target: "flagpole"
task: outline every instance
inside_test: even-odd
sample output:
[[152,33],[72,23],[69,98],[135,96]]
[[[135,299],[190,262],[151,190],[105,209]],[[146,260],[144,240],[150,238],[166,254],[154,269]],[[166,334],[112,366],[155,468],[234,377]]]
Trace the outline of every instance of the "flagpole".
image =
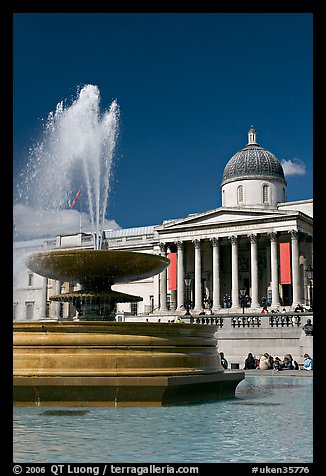
[[[81,189],[79,188],[72,202],[70,203],[69,208],[72,209],[75,205],[81,193]],[[81,215],[82,206],[82,202],[80,202],[79,221],[79,232],[81,233],[82,228]]]
[[81,215],[82,209],[82,199],[80,203],[79,219],[79,229],[81,235],[82,232],[82,219]]

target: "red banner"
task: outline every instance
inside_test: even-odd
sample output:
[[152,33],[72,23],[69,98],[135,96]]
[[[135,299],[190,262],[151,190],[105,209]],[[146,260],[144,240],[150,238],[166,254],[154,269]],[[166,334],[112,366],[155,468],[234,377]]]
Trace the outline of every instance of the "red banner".
[[168,253],[168,258],[169,258],[171,262],[168,268],[168,289],[171,290],[176,290],[177,288],[177,253]]
[[280,243],[280,284],[291,284],[292,281],[291,276],[291,257],[290,244],[291,243],[288,242],[284,243]]

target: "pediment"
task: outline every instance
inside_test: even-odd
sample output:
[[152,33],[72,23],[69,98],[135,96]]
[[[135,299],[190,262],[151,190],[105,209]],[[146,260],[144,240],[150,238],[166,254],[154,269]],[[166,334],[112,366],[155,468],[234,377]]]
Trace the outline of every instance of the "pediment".
[[187,217],[175,220],[167,221],[157,228],[158,231],[163,230],[172,230],[175,228],[179,229],[182,227],[208,225],[215,225],[245,221],[258,219],[264,219],[273,217],[275,218],[286,214],[284,211],[274,210],[257,209],[231,208],[223,207],[196,214],[187,215]]

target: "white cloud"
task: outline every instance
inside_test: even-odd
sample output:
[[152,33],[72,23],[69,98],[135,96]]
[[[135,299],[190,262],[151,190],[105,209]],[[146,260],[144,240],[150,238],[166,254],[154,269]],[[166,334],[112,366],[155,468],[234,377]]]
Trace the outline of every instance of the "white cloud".
[[301,175],[301,176],[306,174],[306,165],[299,159],[292,159],[294,160],[288,159],[290,160],[283,160],[282,159],[281,164],[283,168],[285,176],[296,175]]
[[[82,231],[89,233],[92,229],[91,223],[89,219],[89,215],[85,213],[80,213],[76,210],[45,210],[33,208],[21,204],[17,204],[13,206],[14,234],[15,239],[30,239],[50,237],[54,237],[61,234],[78,233],[80,229],[80,216],[81,220]],[[118,229],[121,227],[113,220],[106,220],[103,229]]]

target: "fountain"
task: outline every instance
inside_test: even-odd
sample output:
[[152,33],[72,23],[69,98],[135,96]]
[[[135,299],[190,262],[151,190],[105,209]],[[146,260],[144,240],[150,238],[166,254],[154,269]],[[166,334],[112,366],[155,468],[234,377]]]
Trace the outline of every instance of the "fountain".
[[[32,254],[27,260],[27,265],[33,272],[51,279],[81,284],[81,290],[52,296],[51,300],[72,303],[78,311],[78,321],[39,322],[14,322],[14,403],[18,405],[105,405],[109,406],[144,405],[167,405],[196,402],[234,396],[236,386],[244,377],[244,371],[224,371],[220,363],[215,334],[218,326],[178,323],[116,322],[112,314],[116,303],[138,301],[141,297],[117,292],[110,289],[113,284],[135,281],[156,275],[169,266],[169,260],[161,256],[129,251],[103,250],[99,239],[104,223],[113,153],[117,134],[117,105],[111,108],[102,121],[98,121],[98,89],[89,85],[80,91],[79,99],[66,111],[60,106],[50,120],[44,140],[37,148],[37,165],[28,166],[33,172],[21,187],[30,205],[38,195],[40,208],[49,210],[52,186],[48,186],[48,174],[56,158],[64,164],[62,157],[67,157],[64,176],[58,189],[67,197],[78,162],[82,163],[94,238],[94,249],[52,250]],[[67,202],[52,198],[58,209]],[[45,174],[45,188],[39,169]]]

